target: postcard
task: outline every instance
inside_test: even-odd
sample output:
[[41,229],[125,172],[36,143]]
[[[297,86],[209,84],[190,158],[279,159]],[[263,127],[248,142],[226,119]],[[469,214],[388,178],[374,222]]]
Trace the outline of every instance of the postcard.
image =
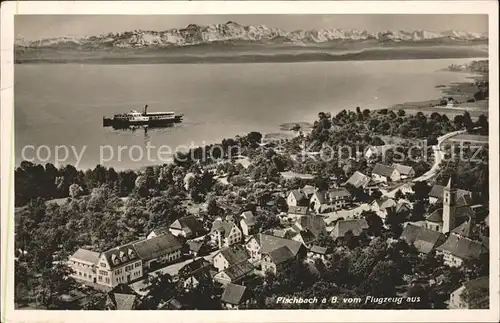
[[3,322],[211,321],[222,322],[438,321],[497,322],[499,318],[498,217],[498,9],[494,1],[318,1],[171,1],[161,2],[107,1],[98,2],[6,1],[1,8],[2,257],[1,313]]

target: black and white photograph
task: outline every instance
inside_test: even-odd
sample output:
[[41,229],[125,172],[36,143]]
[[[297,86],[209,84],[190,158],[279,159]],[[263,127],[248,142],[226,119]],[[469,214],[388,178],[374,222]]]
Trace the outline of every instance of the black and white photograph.
[[[13,14],[11,87],[2,82],[2,91],[11,91],[11,108],[2,102],[2,123],[13,124],[2,135],[2,286],[8,279],[12,305],[4,305],[9,294],[2,288],[2,315],[12,306],[12,320],[17,312],[60,311],[99,311],[157,311],[214,313],[236,311],[250,320],[255,310],[295,310],[290,313],[312,310],[456,310],[486,310],[485,321],[498,318],[498,91],[490,96],[490,69],[498,78],[498,65],[492,65],[492,38],[498,44],[498,31],[490,28],[495,6],[481,13],[456,12],[399,13],[327,12],[311,6],[312,13],[263,13],[264,2],[259,12],[205,12],[193,6],[183,14],[152,12],[148,14],[78,13]],[[455,1],[445,1],[440,4],[452,9]],[[5,120],[4,108],[10,110],[11,120]]]

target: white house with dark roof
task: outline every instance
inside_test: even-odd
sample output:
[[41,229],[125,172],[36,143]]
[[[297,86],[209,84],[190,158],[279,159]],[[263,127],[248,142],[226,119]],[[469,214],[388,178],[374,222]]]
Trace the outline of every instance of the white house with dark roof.
[[395,212],[397,207],[397,203],[394,199],[385,197],[382,197],[378,199],[371,202],[370,205],[371,210],[377,213],[378,216],[382,218],[382,220],[386,220],[385,219],[389,213],[389,212],[393,211]]
[[265,273],[270,272],[275,274],[287,264],[295,259],[295,255],[290,249],[287,245],[283,245],[264,254],[262,258],[261,264],[262,270]]
[[305,216],[299,217],[292,227],[295,232],[299,233],[308,229],[316,239],[321,233],[326,233],[326,224],[322,216],[318,215],[307,215]]
[[347,180],[346,184],[348,184],[356,188],[360,188],[360,187],[364,189],[367,186],[371,179],[370,177],[358,171],[355,171],[353,175]]
[[256,218],[254,215],[251,211],[246,211],[241,214],[240,226],[244,235],[248,236],[254,233],[254,229],[257,223]]
[[239,227],[232,221],[224,221],[220,219],[216,219],[212,224],[212,228],[210,232],[211,239],[221,248],[230,246],[241,242],[243,238],[243,234]]
[[152,266],[171,263],[179,259],[182,254],[182,245],[178,239],[174,235],[169,232],[150,239],[144,240],[134,243],[134,247],[143,264],[144,269],[147,270]]
[[308,200],[306,196],[299,190],[291,190],[287,197],[287,205],[290,206],[307,206],[308,202]]
[[380,164],[376,164],[373,169],[372,172],[372,177],[373,181],[378,182],[382,182],[386,183],[391,182],[396,182],[400,180],[401,178],[399,171],[392,167],[386,165]]
[[458,267],[462,265],[464,261],[471,259],[476,259],[480,258],[481,254],[488,252],[481,242],[472,240],[454,233],[451,233],[447,240],[441,245],[436,248],[436,253],[443,255],[443,259],[445,264],[449,266],[453,266]]
[[247,300],[248,290],[247,292],[246,286],[230,283],[225,286],[223,293],[221,297],[221,304],[224,308],[229,309],[238,309],[239,306]]
[[101,253],[97,267],[97,284],[109,287],[114,287],[123,283],[128,283],[142,277],[143,275],[142,259],[137,254],[133,242],[122,246],[116,247]]
[[313,186],[309,185],[305,185],[301,190],[304,195],[305,195],[307,199],[310,199],[312,195],[313,195],[316,190],[317,189]]
[[487,306],[489,303],[489,276],[485,276],[464,282],[461,286],[451,293],[448,308],[451,309],[476,309],[467,300],[464,296],[468,293],[470,293],[478,296],[482,299],[476,300],[476,303],[481,303]]
[[260,262],[263,256],[273,250],[279,248],[283,246],[287,246],[291,250],[295,257],[300,258],[306,255],[306,249],[301,242],[289,239],[279,237],[271,235],[263,234],[259,233],[249,238],[245,244],[247,250],[250,257],[249,260],[254,263]]
[[213,258],[213,263],[214,267],[221,271],[235,265],[247,260],[249,258],[248,254],[246,250],[243,246],[239,245],[234,245],[236,246],[226,247],[222,249],[215,254]]
[[182,236],[188,239],[195,238],[201,236],[205,234],[205,230],[202,223],[199,219],[192,215],[180,218],[175,221],[170,225],[169,230],[173,235],[178,236]]
[[223,285],[226,285],[230,283],[235,283],[239,282],[244,278],[254,273],[255,267],[247,260],[235,265],[229,267],[221,271],[214,275],[213,279]]
[[415,172],[413,168],[413,167],[396,163],[393,163],[391,167],[397,170],[400,174],[402,179],[412,178],[415,176]]
[[415,225],[408,223],[404,228],[402,233],[400,239],[404,240],[408,245],[412,245],[416,248],[418,252],[424,254],[428,254],[432,251],[438,246],[442,244],[446,239],[444,235],[440,232],[435,231],[431,230]]
[[287,216],[291,218],[297,218],[308,214],[309,212],[309,208],[306,206],[289,206],[288,209]]
[[346,206],[350,203],[351,199],[351,193],[344,188],[335,188],[327,191],[318,191],[314,192],[310,200],[310,205],[317,213],[321,213],[338,210]]
[[80,281],[94,283],[96,283],[97,278],[96,273],[96,266],[99,260],[100,253],[80,248],[73,255],[69,257],[69,261],[68,263],[71,268],[73,272],[70,276]]

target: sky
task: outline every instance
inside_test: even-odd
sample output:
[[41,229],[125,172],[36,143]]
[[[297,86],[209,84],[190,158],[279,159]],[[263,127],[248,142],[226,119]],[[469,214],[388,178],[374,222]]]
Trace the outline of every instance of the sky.
[[437,31],[454,30],[488,33],[488,20],[487,15],[475,15],[455,14],[451,15],[437,14],[359,14],[313,15],[309,14],[299,15],[266,15],[260,14],[258,15],[19,15],[15,16],[15,29],[16,37],[22,37],[27,40],[34,40],[62,36],[85,36],[106,34],[110,32],[120,32],[139,29],[146,30],[164,30],[172,28],[182,28],[190,24],[202,24],[225,23],[229,21],[234,21],[244,25],[264,25],[286,30],[309,29],[351,29],[366,30],[374,32],[389,30],[404,30],[408,31],[419,30]]

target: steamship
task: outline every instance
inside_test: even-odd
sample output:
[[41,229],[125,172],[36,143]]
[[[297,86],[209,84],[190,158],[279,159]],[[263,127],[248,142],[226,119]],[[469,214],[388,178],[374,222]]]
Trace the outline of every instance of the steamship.
[[111,118],[103,117],[103,126],[106,127],[111,126],[114,128],[127,128],[137,126],[159,127],[163,127],[182,122],[183,115],[176,115],[175,112],[147,112],[148,106],[146,104],[142,113],[135,110],[131,110],[130,112],[121,114],[116,114]]

